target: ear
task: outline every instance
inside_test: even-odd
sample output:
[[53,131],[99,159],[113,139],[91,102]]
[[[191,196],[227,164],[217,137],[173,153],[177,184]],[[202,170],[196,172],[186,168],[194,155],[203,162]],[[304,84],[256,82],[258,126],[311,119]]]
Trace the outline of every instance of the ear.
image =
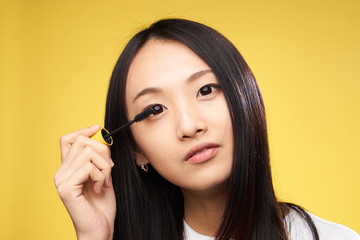
[[149,161],[141,151],[136,151],[135,154],[136,165],[140,167],[142,164],[143,162],[145,165],[149,163]]

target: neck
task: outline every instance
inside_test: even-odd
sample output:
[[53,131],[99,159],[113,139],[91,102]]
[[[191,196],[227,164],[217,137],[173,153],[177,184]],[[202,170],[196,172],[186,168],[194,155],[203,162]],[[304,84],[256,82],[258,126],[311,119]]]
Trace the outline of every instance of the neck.
[[215,236],[218,229],[221,223],[225,207],[226,201],[226,190],[225,183],[221,185],[209,190],[202,191],[198,191],[183,189],[182,190],[184,197],[184,218],[187,224],[195,231],[203,235],[210,236]]

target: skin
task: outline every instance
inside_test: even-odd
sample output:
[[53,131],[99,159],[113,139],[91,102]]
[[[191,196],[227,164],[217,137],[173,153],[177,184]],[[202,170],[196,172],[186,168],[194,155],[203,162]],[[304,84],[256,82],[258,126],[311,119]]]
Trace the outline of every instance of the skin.
[[[133,60],[129,70],[125,97],[128,117],[130,119],[151,105],[157,105],[159,109],[157,113],[139,123],[131,125],[131,129],[137,145],[136,156],[136,162],[139,167],[142,162],[151,165],[167,180],[180,187],[184,195],[185,220],[191,228],[203,235],[214,236],[219,226],[226,201],[226,191],[225,184],[230,174],[232,163],[233,141],[231,120],[224,96],[218,85],[218,81],[207,64],[183,44],[169,40],[150,40],[142,47]],[[116,204],[111,179],[111,169],[113,165],[111,160],[109,147],[90,138],[99,130],[100,126],[95,126],[79,130],[64,136],[60,140],[62,165],[54,177],[55,184],[59,194],[74,224],[78,239],[112,239],[114,224]],[[203,143],[211,143],[216,145],[215,152],[203,161],[198,163],[186,161],[185,157],[192,148]]]
[[[162,112],[145,120],[139,124],[132,124],[132,132],[138,146],[137,163],[140,167],[141,162],[149,163],[166,179],[181,188],[184,194],[185,220],[192,228],[202,234],[211,236],[215,234],[214,229],[218,229],[226,199],[225,182],[229,176],[232,164],[233,140],[231,120],[225,99],[221,90],[214,87],[205,93],[203,87],[210,84],[218,85],[218,81],[208,65],[185,45],[171,40],[149,40],[137,54],[133,61],[129,70],[126,94],[127,113],[130,119],[150,105],[157,104],[162,107]],[[199,163],[190,163],[183,159],[192,147],[204,142],[218,145],[216,154],[209,160]],[[148,91],[143,95],[135,97],[145,89],[158,89],[154,91]]]
[[96,239],[100,240],[104,239],[112,239],[116,209],[116,205],[114,192],[111,180],[111,169],[114,165],[110,157],[110,149],[105,145],[90,138],[100,129],[99,124],[89,128],[84,128],[64,136],[60,138],[61,158],[61,167],[55,175],[54,180],[58,193],[64,204],[73,222],[78,239]]

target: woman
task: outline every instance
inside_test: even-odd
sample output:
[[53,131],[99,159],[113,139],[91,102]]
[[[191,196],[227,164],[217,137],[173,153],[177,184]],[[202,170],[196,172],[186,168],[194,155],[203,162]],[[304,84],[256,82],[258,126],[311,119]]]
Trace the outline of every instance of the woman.
[[[282,239],[360,239],[356,233],[342,226],[327,222],[309,214],[298,206],[277,201],[272,184],[264,104],[254,76],[237,49],[224,37],[214,30],[199,23],[181,19],[170,19],[160,21],[135,35],[126,46],[116,65],[110,82],[106,106],[105,127],[112,131],[146,109],[153,108],[153,115],[114,136],[114,145],[110,148],[90,138],[99,130],[99,126],[81,129],[61,138],[62,165],[54,178],[57,189],[72,219],[79,239],[215,239]],[[325,238],[330,227],[332,232],[329,238]]]

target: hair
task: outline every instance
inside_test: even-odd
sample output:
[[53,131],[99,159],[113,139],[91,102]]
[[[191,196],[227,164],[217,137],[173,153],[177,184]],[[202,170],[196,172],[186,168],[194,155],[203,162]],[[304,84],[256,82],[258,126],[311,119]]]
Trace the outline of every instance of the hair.
[[[125,97],[126,82],[130,64],[140,49],[151,39],[172,40],[177,41],[185,45],[206,62],[217,78],[226,99],[233,126],[233,159],[232,168],[228,181],[228,197],[222,221],[216,235],[216,239],[254,239],[258,240],[273,239],[288,239],[287,232],[284,221],[287,213],[292,209],[306,220],[313,234],[314,239],[319,239],[315,226],[310,217],[301,207],[293,204],[279,202],[276,198],[272,182],[265,111],[261,93],[254,76],[249,67],[235,46],[227,39],[215,30],[200,23],[182,19],[165,19],[154,23],[149,27],[137,33],[128,43],[119,58],[113,71],[108,92],[105,117],[105,128],[114,129],[127,122]],[[114,239],[136,240],[145,239],[170,239],[179,240],[183,239],[183,227],[184,207],[183,196],[179,187],[169,182],[159,175],[155,169],[150,166],[148,173],[142,173],[136,165],[134,151],[135,142],[129,128],[114,136],[114,144],[111,148],[111,155],[115,164],[112,174],[113,184],[116,197],[117,209],[114,228]]]

